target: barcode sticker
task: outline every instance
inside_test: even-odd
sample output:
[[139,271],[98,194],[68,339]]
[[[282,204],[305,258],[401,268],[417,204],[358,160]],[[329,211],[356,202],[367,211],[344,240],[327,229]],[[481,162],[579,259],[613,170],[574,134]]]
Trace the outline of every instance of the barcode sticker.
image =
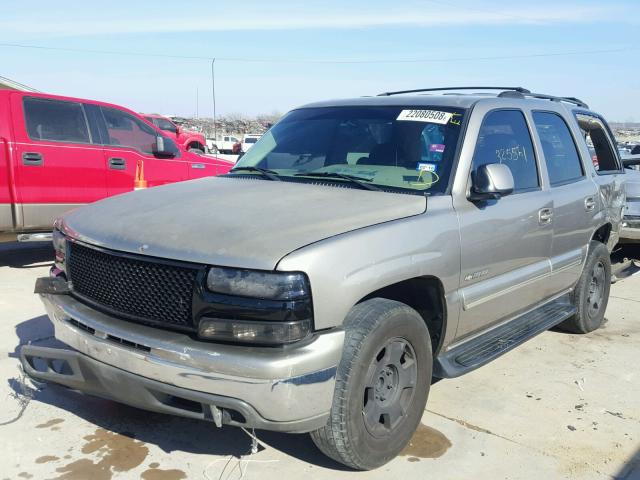
[[449,112],[430,110],[402,110],[397,118],[400,121],[415,121],[428,123],[447,124],[451,118],[453,114]]

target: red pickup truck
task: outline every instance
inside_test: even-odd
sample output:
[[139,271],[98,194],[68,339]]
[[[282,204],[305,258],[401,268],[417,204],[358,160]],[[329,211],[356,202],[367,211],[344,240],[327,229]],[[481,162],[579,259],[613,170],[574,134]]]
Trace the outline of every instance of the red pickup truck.
[[6,233],[37,232],[50,231],[54,219],[69,209],[110,196],[134,190],[135,182],[151,187],[179,181],[223,174],[229,171],[233,163],[214,157],[194,154],[185,150],[161,130],[151,125],[134,112],[116,105],[95,101],[28,92],[0,90],[0,237],[7,237]]
[[196,153],[204,153],[206,143],[205,136],[201,133],[185,129],[177,125],[167,117],[156,114],[141,114],[145,119],[168,134],[180,145],[186,150]]

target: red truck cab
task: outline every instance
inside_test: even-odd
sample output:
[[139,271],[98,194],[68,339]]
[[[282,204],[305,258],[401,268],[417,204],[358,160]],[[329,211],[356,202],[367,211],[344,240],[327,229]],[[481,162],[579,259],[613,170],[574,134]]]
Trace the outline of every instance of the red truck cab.
[[123,107],[102,102],[37,93],[6,90],[0,90],[0,234],[28,232],[49,231],[55,218],[70,209],[108,197],[133,190],[137,176],[149,187],[207,176],[227,173],[234,163],[210,156],[198,155],[185,150],[161,130],[151,125],[134,112]]
[[141,114],[146,120],[165,132],[167,134],[186,150],[195,153],[205,153],[206,140],[204,135],[198,132],[187,130],[177,125],[170,119],[164,116],[157,114]]

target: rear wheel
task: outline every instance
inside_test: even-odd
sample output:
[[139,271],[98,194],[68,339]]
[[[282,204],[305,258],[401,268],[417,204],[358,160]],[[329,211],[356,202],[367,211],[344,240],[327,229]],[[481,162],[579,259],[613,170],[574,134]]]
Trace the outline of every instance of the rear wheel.
[[597,329],[603,324],[605,311],[608,303],[611,281],[611,265],[609,252],[601,242],[591,241],[589,251],[582,274],[573,293],[573,298],[577,311],[576,315],[561,324],[561,328],[574,333],[588,333]]
[[427,399],[432,373],[432,357],[430,336],[423,319],[415,310],[399,302],[383,299],[372,299],[355,306],[345,321],[346,334],[344,351],[337,373],[333,404],[327,425],[311,433],[314,442],[322,452],[333,459],[350,467],[361,470],[370,470],[385,464],[396,456],[407,445],[420,421]]

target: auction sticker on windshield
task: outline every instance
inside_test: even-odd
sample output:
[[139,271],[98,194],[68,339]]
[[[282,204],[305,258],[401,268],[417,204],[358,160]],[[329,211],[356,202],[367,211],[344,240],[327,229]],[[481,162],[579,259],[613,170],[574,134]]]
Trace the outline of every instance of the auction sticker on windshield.
[[451,118],[453,114],[449,112],[430,110],[402,110],[397,118],[400,121],[414,121],[441,124],[447,124]]

